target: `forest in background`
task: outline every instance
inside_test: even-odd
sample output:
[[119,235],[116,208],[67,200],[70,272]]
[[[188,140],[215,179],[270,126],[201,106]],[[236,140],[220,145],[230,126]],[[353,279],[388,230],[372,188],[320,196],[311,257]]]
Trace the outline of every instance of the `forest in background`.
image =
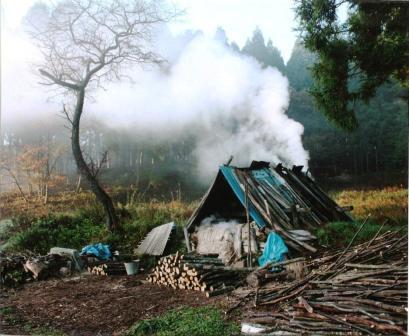
[[[290,87],[290,104],[287,114],[304,126],[303,144],[310,156],[309,168],[313,176],[325,184],[335,180],[340,187],[358,179],[361,183],[405,184],[407,180],[407,103],[404,90],[392,81],[378,89],[376,96],[368,104],[358,103],[355,107],[360,127],[355,131],[348,133],[331,124],[316,108],[308,91],[313,81],[309,69],[314,61],[314,55],[307,51],[300,43],[296,43],[289,61],[285,64],[280,52],[271,41],[265,41],[261,30],[257,28],[241,50],[234,41],[230,43],[223,29],[219,28],[215,36],[235,51],[253,57],[265,67],[276,67],[288,78]],[[129,186],[141,195],[167,199],[190,199],[199,197],[208,184],[199,180],[196,175],[196,161],[193,156],[194,140],[191,135],[171,141],[161,142],[152,137],[117,130],[95,120],[87,120],[83,125],[81,142],[84,151],[96,171],[100,170],[100,178],[106,186]],[[69,133],[61,125],[38,123],[23,127],[4,132],[3,151],[1,166],[2,171],[1,190],[8,191],[12,188],[24,194],[34,192],[47,197],[49,191],[80,188],[82,182],[78,176],[69,145]],[[371,177],[362,181],[362,175]]]

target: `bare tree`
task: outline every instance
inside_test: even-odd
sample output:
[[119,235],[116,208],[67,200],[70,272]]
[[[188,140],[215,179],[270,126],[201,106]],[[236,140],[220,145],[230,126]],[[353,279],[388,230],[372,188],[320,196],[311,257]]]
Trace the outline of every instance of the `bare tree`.
[[71,126],[71,142],[73,154],[80,173],[89,184],[91,189],[102,204],[106,212],[108,228],[112,230],[118,226],[118,221],[114,206],[110,197],[100,184],[94,170],[86,161],[80,147],[80,123],[85,99],[90,91],[101,86],[103,82],[121,79],[124,75],[124,69],[134,64],[154,64],[161,63],[162,59],[152,51],[152,40],[155,30],[158,25],[171,19],[176,13],[164,9],[163,2],[152,0],[66,0],[56,4],[49,12],[46,20],[40,19],[34,15],[35,20],[29,21],[29,32],[42,53],[44,60],[40,67],[39,72],[45,81],[43,84],[55,86],[64,92],[73,94],[75,98],[75,105],[72,110],[64,106],[64,113]]

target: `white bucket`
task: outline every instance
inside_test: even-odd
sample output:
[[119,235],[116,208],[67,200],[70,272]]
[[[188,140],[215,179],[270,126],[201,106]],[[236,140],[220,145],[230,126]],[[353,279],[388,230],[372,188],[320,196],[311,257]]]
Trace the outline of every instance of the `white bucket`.
[[134,275],[138,273],[139,269],[139,260],[135,260],[131,262],[128,262],[124,263],[126,269],[127,275]]

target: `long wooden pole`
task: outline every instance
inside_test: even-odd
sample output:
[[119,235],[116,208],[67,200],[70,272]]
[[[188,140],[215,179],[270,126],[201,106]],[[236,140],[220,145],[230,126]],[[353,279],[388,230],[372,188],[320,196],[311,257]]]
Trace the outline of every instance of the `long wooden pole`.
[[245,180],[245,202],[246,216],[248,232],[248,246],[247,263],[247,267],[252,267],[252,259],[251,240],[250,222],[249,213],[249,205],[248,188],[248,184],[246,178]]

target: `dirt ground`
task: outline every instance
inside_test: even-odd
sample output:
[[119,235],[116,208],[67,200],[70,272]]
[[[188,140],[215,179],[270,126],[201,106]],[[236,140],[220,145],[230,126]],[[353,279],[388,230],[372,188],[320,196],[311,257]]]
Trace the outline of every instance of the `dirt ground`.
[[[120,335],[138,320],[150,318],[159,315],[165,311],[183,306],[221,305],[225,297],[206,298],[205,294],[201,292],[177,290],[149,283],[139,284],[142,277],[110,276],[110,277],[86,275],[78,278],[52,280],[30,283],[19,289],[9,290],[0,289],[0,318],[0,333],[25,335],[24,326],[28,324],[32,327],[46,327],[61,331],[69,335],[83,336],[94,335]],[[5,314],[11,307],[13,318]]]

